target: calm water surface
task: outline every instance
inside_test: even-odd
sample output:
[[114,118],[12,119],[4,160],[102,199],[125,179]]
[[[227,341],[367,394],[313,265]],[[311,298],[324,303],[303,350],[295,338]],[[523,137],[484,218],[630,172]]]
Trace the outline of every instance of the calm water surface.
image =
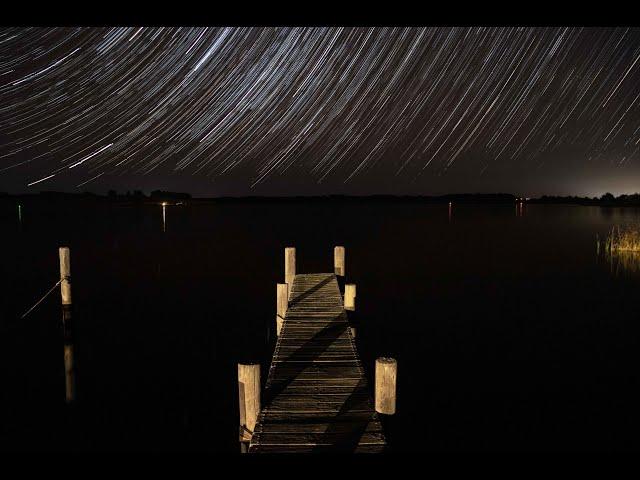
[[[169,449],[238,452],[237,361],[261,361],[265,377],[274,345],[276,282],[283,282],[283,247],[297,246],[298,273],[332,271],[333,245],[345,245],[347,254],[347,280],[357,284],[358,349],[370,375],[376,356],[392,356],[398,359],[398,413],[384,422],[395,450],[639,449],[640,445],[640,373],[640,276],[597,258],[595,239],[604,237],[612,225],[640,221],[640,209],[567,206],[503,206],[453,205],[450,220],[448,206],[393,203],[271,203],[266,201],[167,208],[164,232],[161,206],[104,206],[23,205],[20,219],[15,201],[0,204],[2,378],[0,420],[0,449],[154,450]],[[18,319],[58,278],[58,246],[71,246],[78,401],[72,408],[65,407],[61,320],[58,292],[23,320]]]

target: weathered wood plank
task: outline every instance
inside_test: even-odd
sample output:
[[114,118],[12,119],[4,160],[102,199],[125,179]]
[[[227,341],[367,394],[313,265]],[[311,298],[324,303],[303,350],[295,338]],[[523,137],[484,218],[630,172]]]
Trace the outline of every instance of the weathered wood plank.
[[299,423],[309,422],[324,423],[360,423],[366,421],[377,420],[377,414],[367,411],[350,411],[338,415],[334,413],[322,412],[297,412],[287,413],[279,411],[263,412],[259,419],[259,423],[265,422],[270,423],[278,421],[280,422]]
[[[265,429],[270,433],[298,433],[302,432],[309,433],[324,433],[328,432],[335,433],[350,432],[354,430],[354,425],[352,422],[344,423],[333,422],[321,423],[301,423],[266,422],[256,428],[255,433],[262,433]],[[358,428],[363,433],[383,433],[382,427],[379,421],[365,421],[361,422]]]
[[364,432],[361,425],[354,425],[352,430],[344,430],[340,432],[324,432],[320,433],[302,432],[287,432],[259,433],[257,441],[262,445],[288,445],[292,444],[301,445],[334,445],[337,443],[353,443],[354,445],[363,444],[385,444],[384,435],[380,432]]
[[[252,443],[249,451],[252,453],[287,453],[291,454],[320,453],[332,453],[337,451],[336,446],[328,445],[261,445]],[[386,444],[366,445],[358,445],[350,451],[354,453],[381,453],[387,450]]]

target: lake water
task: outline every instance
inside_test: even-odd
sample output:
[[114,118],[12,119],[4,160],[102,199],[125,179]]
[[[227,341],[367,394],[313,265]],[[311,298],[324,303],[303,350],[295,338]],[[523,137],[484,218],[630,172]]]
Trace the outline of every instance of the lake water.
[[[283,281],[284,246],[297,246],[298,273],[333,271],[333,245],[346,246],[347,281],[357,283],[358,350],[370,377],[377,356],[394,356],[398,362],[398,414],[383,420],[394,450],[638,449],[640,445],[640,373],[640,275],[612,265],[596,255],[596,234],[603,238],[613,225],[640,221],[640,209],[542,205],[504,206],[454,205],[449,219],[448,206],[395,202],[249,202],[167,207],[164,232],[161,206],[88,205],[84,207],[24,204],[20,224],[15,200],[0,203],[2,375],[0,433],[1,449],[156,450],[160,449],[238,452],[237,362],[261,360],[264,381],[274,345],[276,283]],[[58,280],[58,246],[71,247],[78,402],[70,408],[65,405],[60,299],[57,290],[24,320],[18,317]]]

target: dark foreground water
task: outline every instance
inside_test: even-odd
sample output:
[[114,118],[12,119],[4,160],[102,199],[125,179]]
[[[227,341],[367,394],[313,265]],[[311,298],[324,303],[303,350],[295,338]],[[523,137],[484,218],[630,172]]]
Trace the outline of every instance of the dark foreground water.
[[[384,422],[394,450],[633,449],[640,447],[640,278],[634,273],[614,267],[596,256],[595,235],[603,237],[612,225],[640,219],[639,209],[527,205],[520,217],[515,206],[454,205],[450,222],[447,206],[392,203],[274,203],[262,202],[167,208],[165,233],[160,206],[97,206],[77,207],[24,205],[20,224],[15,203],[3,202],[0,215],[0,336],[2,343],[0,361],[0,445],[2,449],[155,450],[198,450],[237,453],[238,449],[237,361],[262,361],[264,380],[274,344],[276,283],[283,281],[283,247],[297,246],[298,273],[332,271],[334,244],[347,247],[347,281],[357,283],[358,347],[369,376],[377,356],[394,356],[398,361],[398,414]],[[58,279],[58,246],[71,247],[78,401],[71,409],[64,404],[63,344],[58,291],[23,321],[18,317]]]

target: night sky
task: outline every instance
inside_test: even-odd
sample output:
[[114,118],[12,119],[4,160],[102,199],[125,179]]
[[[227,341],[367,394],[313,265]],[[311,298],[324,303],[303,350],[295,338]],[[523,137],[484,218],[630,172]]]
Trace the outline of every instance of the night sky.
[[188,191],[196,196],[334,194],[425,194],[503,192],[533,196],[545,194],[600,195],[607,191],[617,194],[640,191],[640,28],[521,28],[515,27],[361,28],[319,27],[147,28],[0,28],[0,191],[19,193],[47,190],[106,193],[107,189]]

